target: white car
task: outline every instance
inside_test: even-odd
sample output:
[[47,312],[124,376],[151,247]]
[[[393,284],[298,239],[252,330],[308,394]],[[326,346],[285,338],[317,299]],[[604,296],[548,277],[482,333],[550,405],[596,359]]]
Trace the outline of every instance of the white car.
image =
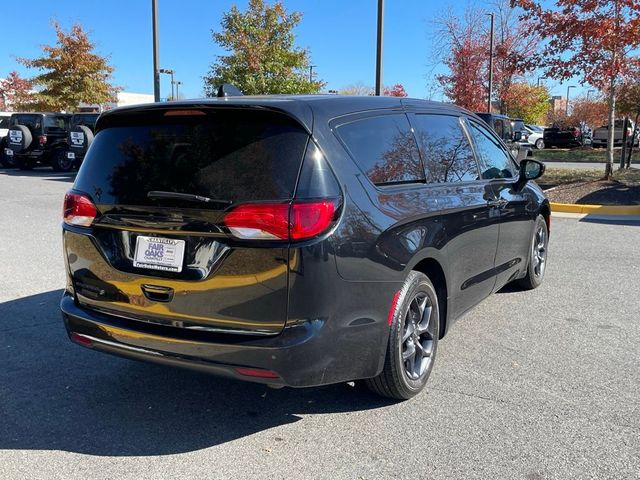
[[538,149],[544,149],[545,146],[543,137],[544,127],[539,126],[535,125],[525,125],[525,128],[528,133],[528,142],[533,145]]
[[9,121],[11,114],[10,112],[0,112],[0,140],[1,140],[8,134],[9,122]]

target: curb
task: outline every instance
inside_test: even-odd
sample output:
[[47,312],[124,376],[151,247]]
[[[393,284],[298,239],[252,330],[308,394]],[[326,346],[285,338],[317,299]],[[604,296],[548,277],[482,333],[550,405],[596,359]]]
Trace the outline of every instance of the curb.
[[636,206],[619,206],[597,205],[568,204],[551,202],[550,205],[552,213],[556,212],[586,214],[613,215],[625,215],[640,216],[640,205]]

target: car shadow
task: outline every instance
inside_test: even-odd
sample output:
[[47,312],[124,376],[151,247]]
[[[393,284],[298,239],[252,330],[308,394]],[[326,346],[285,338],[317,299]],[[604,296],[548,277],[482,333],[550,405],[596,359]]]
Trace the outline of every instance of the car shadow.
[[616,216],[588,215],[579,219],[580,222],[612,225],[635,226],[640,226],[640,216],[636,216],[630,217],[620,215]]
[[300,420],[303,415],[376,409],[395,403],[377,397],[362,389],[343,384],[319,388],[273,390],[261,385],[217,378],[194,372],[135,362],[82,348],[68,340],[58,308],[61,289],[0,303],[0,421],[0,449],[58,450],[102,456],[149,456],[188,452],[209,447]]
[[55,172],[49,167],[37,167],[31,170],[24,170],[5,168],[0,168],[0,174],[3,174],[7,176],[26,177],[37,177],[46,180],[72,183],[75,179],[77,173],[77,169],[71,172]]
[[589,193],[580,198],[576,203],[595,205],[609,205],[613,204],[618,205],[640,205],[640,186],[630,186],[622,184],[615,184],[605,188]]

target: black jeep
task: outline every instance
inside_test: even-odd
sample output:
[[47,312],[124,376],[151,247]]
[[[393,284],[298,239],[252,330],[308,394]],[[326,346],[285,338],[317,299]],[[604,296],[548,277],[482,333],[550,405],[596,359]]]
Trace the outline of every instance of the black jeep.
[[518,163],[522,160],[527,157],[528,151],[528,147],[522,143],[522,132],[524,129],[524,123],[521,129],[518,124],[514,125],[514,121],[505,115],[495,113],[481,112],[475,113],[488,125],[492,128],[505,143],[511,153]]
[[83,160],[88,148],[92,144],[96,122],[100,114],[98,113],[75,113],[71,118],[67,140],[55,153],[51,160],[51,164],[54,170],[59,171],[70,171],[75,167],[79,167]]
[[[17,113],[12,115],[10,119],[5,152],[6,166],[29,170],[39,164],[46,165],[57,156],[60,150],[64,148],[68,137],[71,114],[57,113]],[[55,162],[51,164],[56,169]]]

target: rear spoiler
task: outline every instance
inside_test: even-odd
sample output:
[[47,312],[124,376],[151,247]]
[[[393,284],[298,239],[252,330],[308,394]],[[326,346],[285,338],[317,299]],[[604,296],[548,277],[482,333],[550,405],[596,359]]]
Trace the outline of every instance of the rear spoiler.
[[148,113],[173,110],[177,111],[217,109],[254,109],[271,111],[289,116],[297,122],[311,135],[313,130],[313,114],[311,108],[304,102],[275,96],[269,97],[225,96],[227,97],[212,98],[197,100],[155,103],[121,107],[102,113],[97,121],[95,130],[96,134],[101,130],[108,127],[112,120],[123,117],[141,115]]

